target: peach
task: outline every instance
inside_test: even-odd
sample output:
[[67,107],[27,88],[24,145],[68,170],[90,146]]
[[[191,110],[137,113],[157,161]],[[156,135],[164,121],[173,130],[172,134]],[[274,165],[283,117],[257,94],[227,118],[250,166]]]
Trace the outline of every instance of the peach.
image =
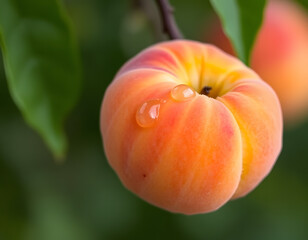
[[148,202],[172,212],[187,214],[205,213],[216,210],[229,200],[244,196],[257,186],[270,171],[281,149],[282,141],[282,116],[279,101],[274,91],[251,70],[238,60],[213,46],[192,41],[176,40],[155,45],[143,51],[123,66],[117,74],[105,93],[101,111],[100,124],[106,156],[111,166],[116,172],[124,185],[130,190]]
[[[264,22],[258,36],[252,53],[251,66],[261,77],[265,81],[275,90],[281,103],[284,117],[288,122],[294,122],[304,117],[308,112],[308,69],[307,65],[308,61],[308,16],[295,2],[289,1],[270,1],[266,9],[265,14]],[[213,23],[213,30],[208,38],[209,42],[213,43],[228,53],[234,54],[230,42],[223,33],[221,28],[217,23]]]

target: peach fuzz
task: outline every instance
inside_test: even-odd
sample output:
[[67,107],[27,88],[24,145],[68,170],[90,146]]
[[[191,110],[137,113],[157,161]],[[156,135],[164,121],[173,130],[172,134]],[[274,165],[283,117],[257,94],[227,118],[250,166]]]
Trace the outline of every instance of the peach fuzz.
[[[211,45],[185,40],[177,40],[157,44],[143,51],[123,66],[117,74],[105,93],[101,109],[100,124],[106,156],[110,164],[126,187],[146,201],[169,211],[187,214],[205,213],[216,210],[229,200],[244,196],[257,186],[270,171],[281,149],[282,141],[282,117],[279,101],[274,91],[251,70],[238,60]],[[151,123],[145,127],[137,121],[141,113],[141,122]],[[210,87],[208,94],[200,94],[205,88]]]
[[[264,80],[274,89],[278,96],[282,107],[284,118],[290,123],[303,119],[308,112],[308,69],[307,65],[308,61],[308,15],[299,5],[291,1],[275,0],[269,2],[265,12],[263,24],[256,41],[252,53],[251,62],[251,66],[260,76]],[[228,53],[235,55],[230,43],[224,34],[217,22],[213,24],[213,31],[210,31],[210,36],[206,37],[208,41],[216,45]]]

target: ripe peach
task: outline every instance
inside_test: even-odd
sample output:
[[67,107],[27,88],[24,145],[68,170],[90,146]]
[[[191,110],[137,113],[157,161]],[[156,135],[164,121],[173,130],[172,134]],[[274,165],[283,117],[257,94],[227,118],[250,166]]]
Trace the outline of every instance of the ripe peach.
[[[283,1],[270,1],[266,9],[265,14],[264,22],[258,36],[252,53],[251,66],[276,92],[280,100],[285,119],[291,122],[298,120],[308,113],[308,69],[307,65],[308,61],[308,16],[295,2],[289,1]],[[230,43],[224,34],[220,26],[216,23],[213,23],[214,29],[208,37],[209,42],[213,43],[228,53],[234,54]]]
[[214,46],[186,40],[178,40],[158,44],[145,50],[124,65],[120,70],[106,92],[102,104],[100,124],[106,156],[110,164],[126,187],[146,201],[170,211],[188,214],[203,213],[216,210],[232,198],[242,197],[255,188],[271,169],[281,149],[282,135],[282,117],[278,99],[274,91],[251,70],[235,58],[226,54]]

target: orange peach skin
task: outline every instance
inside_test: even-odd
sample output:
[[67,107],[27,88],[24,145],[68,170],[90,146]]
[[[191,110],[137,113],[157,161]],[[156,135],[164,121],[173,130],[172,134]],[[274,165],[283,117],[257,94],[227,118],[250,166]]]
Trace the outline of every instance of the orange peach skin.
[[[266,9],[265,14],[264,22],[256,41],[252,54],[251,63],[251,67],[274,89],[278,96],[280,101],[285,119],[289,122],[295,122],[307,115],[308,111],[308,15],[295,2],[279,0],[275,1],[270,1]],[[223,33],[221,28],[216,22],[210,36],[206,37],[209,41],[229,53],[234,54],[230,42]]]
[[[252,71],[238,60],[213,46],[192,41],[178,40],[158,44],[143,51],[123,66],[105,93],[102,106],[100,122],[105,152],[110,164],[126,187],[143,199],[157,206],[173,212],[188,214],[204,213],[216,210],[232,198],[242,197],[254,189],[270,171],[281,149],[282,141],[282,119],[280,105],[275,92]],[[136,123],[135,114],[141,104],[149,99],[169,99],[161,108],[158,122],[152,128],[142,128]],[[186,84],[194,88],[198,93],[192,101],[178,102],[170,98],[170,90],[180,84]],[[205,85],[213,87],[209,96],[198,94]]]

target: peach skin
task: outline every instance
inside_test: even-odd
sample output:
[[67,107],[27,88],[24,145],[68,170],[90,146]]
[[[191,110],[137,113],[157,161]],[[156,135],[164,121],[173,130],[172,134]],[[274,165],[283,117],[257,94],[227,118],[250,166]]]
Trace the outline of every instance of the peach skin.
[[[284,117],[288,123],[293,123],[298,121],[308,114],[308,69],[307,65],[308,61],[308,14],[294,2],[290,1],[276,0],[272,0],[267,6],[265,13],[264,22],[259,34],[252,52],[251,66],[261,77],[265,81],[274,89],[278,96],[282,107]],[[206,37],[208,41],[216,45],[228,53],[235,55],[230,43],[216,20],[213,25],[213,29],[208,37]]]
[[143,51],[123,66],[117,74],[105,93],[101,109],[100,124],[106,156],[110,164],[126,187],[146,201],[169,211],[186,214],[204,213],[216,210],[231,199],[242,197],[254,189],[271,170],[280,152],[282,144],[282,118],[280,104],[274,91],[251,70],[238,60],[213,46],[192,41],[178,40],[157,44]]

